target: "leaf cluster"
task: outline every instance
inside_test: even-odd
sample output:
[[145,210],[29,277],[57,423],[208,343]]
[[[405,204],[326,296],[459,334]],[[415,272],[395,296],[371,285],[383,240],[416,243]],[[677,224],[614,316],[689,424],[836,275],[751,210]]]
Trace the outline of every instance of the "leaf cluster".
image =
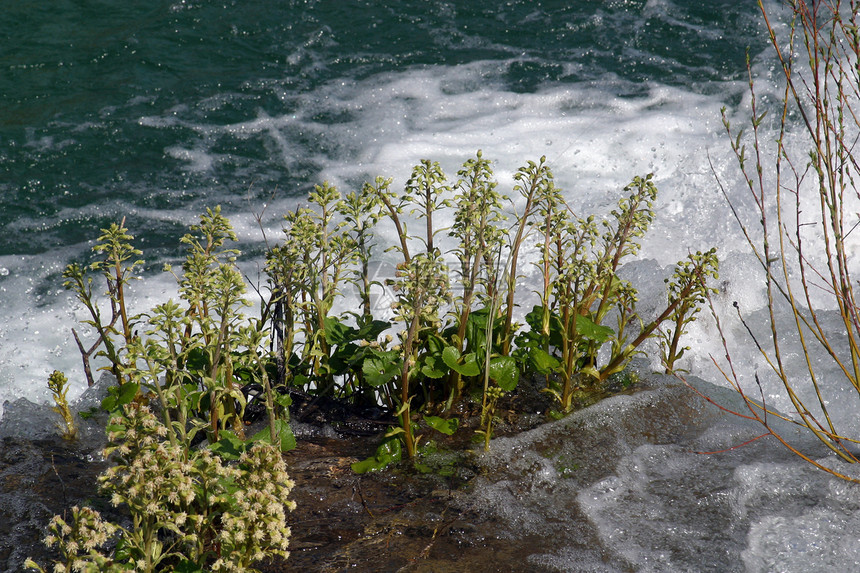
[[[418,414],[451,418],[458,401],[480,395],[483,433],[489,436],[493,410],[501,396],[515,390],[521,374],[546,376],[547,388],[565,412],[573,408],[575,392],[605,387],[609,378],[623,370],[641,346],[667,320],[676,325],[666,343],[667,369],[684,354],[673,337],[694,319],[706,291],[705,281],[716,276],[715,252],[693,254],[679,266],[666,309],[648,322],[636,314],[636,288],[617,275],[622,263],[640,252],[641,240],[653,221],[657,190],[651,175],[634,178],[608,217],[598,222],[594,216],[578,217],[565,202],[544,159],[526,164],[516,172],[514,191],[526,206],[510,220],[509,197],[500,193],[490,162],[480,153],[465,162],[452,185],[438,163],[425,159],[415,166],[401,194],[392,191],[391,180],[379,178],[344,198],[329,183],[316,187],[307,200],[314,208],[303,208],[286,217],[285,242],[269,251],[268,267],[273,298],[272,331],[283,334],[275,349],[284,374],[280,382],[299,385],[306,391],[366,403],[384,404],[398,421],[373,462],[360,466],[374,468],[395,458],[392,439],[400,442],[407,457],[414,457],[420,439],[414,423],[438,430]],[[526,314],[526,329],[514,324],[520,248],[526,243],[535,244],[541,256],[536,263],[543,278],[539,304]],[[384,220],[394,228],[395,242],[386,248],[401,258],[389,276],[370,275],[371,254],[378,241],[376,229]],[[362,311],[334,314],[331,296],[347,284],[357,288]],[[391,305],[371,307],[372,298],[393,300]],[[389,327],[396,330],[396,339],[381,337]],[[453,220],[451,228],[438,228],[439,220]],[[443,253],[442,244],[454,244]]]

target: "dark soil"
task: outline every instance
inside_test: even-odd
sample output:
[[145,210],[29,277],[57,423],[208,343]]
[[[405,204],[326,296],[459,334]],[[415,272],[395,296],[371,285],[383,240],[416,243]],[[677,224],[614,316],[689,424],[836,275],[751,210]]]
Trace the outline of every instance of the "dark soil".
[[261,567],[265,572],[288,571],[326,572],[343,571],[379,572],[384,571],[523,571],[534,570],[507,552],[511,543],[492,537],[493,526],[466,504],[472,470],[462,465],[449,477],[420,473],[402,468],[371,474],[358,475],[351,471],[350,464],[373,453],[374,449],[368,440],[343,440],[324,439],[305,441],[286,455],[296,487],[290,497],[298,504],[291,516],[291,555],[287,561],[276,561]]
[[[362,572],[400,571],[459,572],[465,571],[502,572],[534,571],[534,565],[526,562],[527,555],[499,536],[493,523],[468,500],[472,479],[482,470],[472,462],[471,450],[484,447],[473,439],[480,415],[480,404],[465,400],[459,407],[460,430],[448,437],[420,424],[416,432],[432,440],[434,447],[415,465],[403,461],[382,472],[355,474],[350,465],[373,455],[383,435],[359,436],[365,428],[387,429],[385,416],[363,419],[335,404],[316,402],[312,416],[307,408],[295,413],[294,417],[331,424],[349,437],[300,439],[297,448],[285,454],[291,478],[297,483],[291,497],[298,505],[289,517],[292,531],[289,560],[266,563],[260,569],[266,572],[296,571],[319,572],[353,571]],[[538,390],[543,381],[527,381],[497,405],[495,435],[514,434],[544,422],[552,400]]]
[[[296,411],[293,418],[305,418],[296,448],[285,454],[291,478],[296,484],[290,497],[298,506],[288,517],[292,532],[289,559],[259,564],[264,572],[291,571],[315,572],[352,571],[483,571],[533,571],[524,554],[496,535],[494,524],[469,503],[470,480],[480,472],[468,450],[483,446],[472,442],[479,404],[465,405],[460,413],[466,421],[454,436],[445,436],[425,427],[418,432],[433,438],[437,451],[422,458],[418,468],[408,463],[397,464],[385,471],[360,475],[351,471],[351,464],[373,455],[390,420],[376,414],[366,418],[339,405],[321,408],[315,403],[316,413]],[[0,571],[21,571],[27,556],[46,564],[50,556],[41,543],[49,519],[76,504],[91,505],[113,520],[124,520],[97,492],[96,477],[107,465],[79,452],[61,440],[30,441],[7,438],[0,442]],[[515,396],[499,403],[497,434],[514,433],[546,421],[547,397],[522,383]]]

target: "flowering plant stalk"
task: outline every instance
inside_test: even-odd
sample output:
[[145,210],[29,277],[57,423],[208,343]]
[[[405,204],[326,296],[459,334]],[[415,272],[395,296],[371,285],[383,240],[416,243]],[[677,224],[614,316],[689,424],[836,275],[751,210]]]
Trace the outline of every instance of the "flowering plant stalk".
[[[86,571],[253,571],[253,563],[273,554],[286,557],[290,531],[285,516],[294,504],[287,499],[293,484],[287,476],[281,452],[296,445],[285,416],[289,397],[274,393],[267,374],[268,357],[261,350],[268,336],[262,321],[248,320],[239,310],[246,305],[244,280],[235,265],[236,251],[225,246],[227,241],[236,239],[229,222],[217,208],[208,211],[182,240],[189,247],[182,273],[177,279],[184,305],[170,300],[147,313],[127,318],[122,288],[137,262],[126,268],[123,262],[138,251],[130,245],[131,236],[120,225],[104,231],[96,250],[113,254],[108,281],[115,312],[124,332],[118,337],[113,323],[102,325],[86,275],[80,267],[70,266],[66,281],[91,312],[90,325],[105,336],[100,342],[122,384],[112,388],[101,406],[111,413],[105,457],[117,462],[99,477],[101,488],[113,505],[129,512],[131,524],[126,527],[106,522],[90,508],[75,508],[69,521],[57,516],[51,523],[47,544],[58,548],[60,555],[53,570]],[[240,382],[261,387],[270,426],[245,442],[242,416],[246,401]],[[56,372],[49,381],[59,400],[65,400],[65,378]],[[205,430],[208,447],[193,447],[197,433]],[[154,403],[158,416],[147,404]],[[133,333],[124,327],[135,324]],[[40,570],[31,560],[28,566]]]
[[[393,191],[390,179],[380,178],[344,198],[328,183],[316,187],[307,199],[315,208],[300,208],[286,216],[285,243],[269,251],[268,268],[272,288],[271,313],[280,383],[299,386],[304,391],[361,403],[387,406],[400,425],[389,433],[381,448],[389,450],[393,439],[401,440],[405,453],[412,458],[420,446],[414,423],[439,417],[452,424],[458,401],[480,397],[484,412],[501,397],[494,387],[513,392],[522,372],[547,375],[547,389],[566,413],[581,403],[576,394],[595,395],[626,367],[645,341],[656,335],[662,322],[672,322],[664,338],[666,366],[672,368],[683,353],[679,338],[702,304],[707,281],[718,274],[715,251],[692,254],[678,265],[666,308],[649,321],[636,314],[636,288],[617,274],[623,262],[639,253],[641,240],[654,219],[657,191],[652,175],[634,178],[612,212],[600,224],[595,217],[577,217],[565,202],[544,157],[517,170],[513,189],[525,206],[509,226],[502,205],[510,199],[499,191],[490,161],[480,153],[465,162],[452,186],[438,163],[425,159],[415,166],[401,193]],[[525,316],[530,330],[522,333],[514,322],[521,249],[536,237],[543,281],[539,305]],[[397,252],[400,259],[390,274],[370,277],[370,249],[377,244],[372,234],[379,224],[392,226],[396,238],[385,252]],[[332,315],[339,283],[356,285],[361,310]],[[400,328],[398,345],[390,347],[378,337],[395,324]],[[389,304],[372,308],[371,287],[381,288]],[[369,467],[377,469],[388,454],[381,450]],[[373,309],[384,312],[391,322],[373,319]],[[483,420],[484,436],[492,427]],[[614,317],[617,329],[607,325]]]
[[77,435],[77,429],[71,409],[67,399],[68,385],[68,378],[61,372],[56,370],[49,376],[48,383],[48,387],[52,394],[55,404],[52,410],[59,414],[63,420],[63,424],[61,427],[63,438],[70,440],[74,440]]
[[[54,562],[54,571],[134,571],[151,572],[178,569],[185,571],[255,571],[253,563],[275,554],[287,558],[290,528],[286,525],[286,513],[296,506],[287,498],[292,488],[279,447],[259,442],[247,449],[234,464],[228,464],[209,449],[187,450],[166,440],[168,430],[146,406],[134,403],[123,407],[124,415],[113,417],[108,428],[110,444],[104,452],[118,462],[99,477],[102,490],[114,506],[126,508],[131,516],[131,526],[126,528],[106,521],[91,508],[73,508],[70,522],[58,516],[51,521],[46,545],[59,548],[60,558]],[[30,569],[45,571],[29,559],[27,565]]]

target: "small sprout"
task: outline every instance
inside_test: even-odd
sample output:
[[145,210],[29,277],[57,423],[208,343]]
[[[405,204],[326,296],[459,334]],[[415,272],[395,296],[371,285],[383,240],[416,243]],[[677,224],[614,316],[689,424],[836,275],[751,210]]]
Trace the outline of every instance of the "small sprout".
[[77,428],[67,399],[68,385],[68,379],[61,371],[54,370],[48,379],[48,387],[52,394],[55,404],[52,410],[59,414],[63,420],[63,426],[60,427],[64,439],[73,440],[77,437]]

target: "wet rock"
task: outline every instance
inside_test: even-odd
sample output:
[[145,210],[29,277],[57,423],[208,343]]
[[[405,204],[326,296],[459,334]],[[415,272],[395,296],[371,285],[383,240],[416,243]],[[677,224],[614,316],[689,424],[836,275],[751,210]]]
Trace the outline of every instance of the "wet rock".
[[56,514],[61,514],[73,505],[87,502],[100,510],[108,508],[96,499],[96,476],[106,468],[106,464],[79,450],[57,437],[41,440],[28,440],[10,437],[0,438],[0,571],[23,571],[24,560],[30,556],[45,564],[49,553],[42,543],[49,520]]
[[[54,411],[52,405],[34,403],[24,398],[19,398],[13,402],[5,401],[3,411],[3,415],[0,419],[0,438],[9,437],[28,441],[52,439],[62,434],[65,428],[62,417]],[[106,444],[104,429],[107,422],[107,413],[100,409],[101,401],[107,396],[108,388],[116,383],[114,377],[105,372],[93,386],[86,389],[79,399],[70,404],[77,429],[75,444],[76,449],[96,455]]]

